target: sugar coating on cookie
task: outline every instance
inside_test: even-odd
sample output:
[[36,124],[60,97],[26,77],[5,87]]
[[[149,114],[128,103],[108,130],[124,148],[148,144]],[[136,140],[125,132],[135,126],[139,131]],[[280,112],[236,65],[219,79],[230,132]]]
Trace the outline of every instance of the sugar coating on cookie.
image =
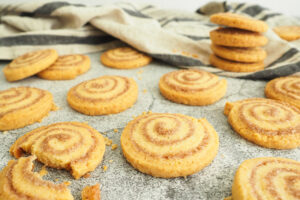
[[88,186],[84,187],[81,193],[82,200],[99,200],[101,199],[100,192],[100,184],[95,184],[97,185]]
[[256,158],[247,160],[242,163],[239,167],[235,175],[233,184],[232,189],[232,194],[233,200],[250,200],[274,199],[299,200],[299,191],[300,169],[300,162],[291,159],[275,157],[264,157],[260,158]]
[[17,141],[10,147],[10,152],[14,157],[19,158],[25,152],[35,155],[39,161],[50,167],[61,169],[60,168],[66,169],[71,171],[73,177],[77,179],[89,172],[94,170],[101,162],[105,151],[105,144],[103,136],[93,128],[84,123],[76,122],[61,122],[41,127],[29,132],[17,139]]
[[101,115],[117,113],[121,112],[129,108],[136,102],[138,93],[138,87],[135,81],[131,78],[124,77],[120,76],[114,76],[107,75],[98,78],[83,82],[77,85],[70,89],[67,96],[67,100],[70,106],[77,111],[84,114],[89,115]]
[[217,153],[219,144],[218,137],[216,132],[206,119],[198,119],[180,114],[156,113],[147,113],[137,117],[127,124],[121,135],[121,145],[124,156],[133,167],[142,172],[157,177],[170,178],[190,175],[199,171],[211,163]]
[[36,158],[34,156],[31,156],[9,161],[7,165],[0,173],[0,199],[6,200],[27,199],[39,199],[56,200],[60,199],[67,200],[73,200],[73,196],[72,196],[70,191],[65,184],[55,184],[49,181],[42,180],[40,175],[36,172],[33,172],[34,165],[33,162]]
[[216,24],[232,27],[241,29],[246,30],[257,32],[266,32],[268,28],[268,25],[264,22],[263,21],[248,17],[243,15],[232,13],[226,12],[228,13],[220,13],[214,14],[210,16],[210,21]]
[[273,28],[274,32],[280,37],[285,40],[290,41],[291,41],[295,40],[300,39],[300,26],[281,26]]
[[45,90],[40,89],[31,87],[17,87],[11,88],[6,90],[0,91],[0,129],[1,131],[14,129],[21,128],[34,123],[40,121],[45,117],[46,117],[51,110],[55,110],[56,108],[53,101],[53,97],[51,93]]
[[300,110],[289,104],[280,101],[262,98],[251,98],[234,102],[227,102],[224,109],[224,113],[228,116],[228,122],[236,132],[246,139],[261,146],[268,148],[283,149],[290,149],[300,147]]
[[14,60],[2,69],[7,80],[8,81],[15,81],[23,79],[31,76],[36,74],[41,71],[47,68],[55,62],[58,57],[58,53],[53,49],[47,49],[45,50],[40,50],[28,53],[25,54],[14,59]]
[[299,109],[300,109],[300,76],[288,76],[286,77],[280,77],[272,80],[268,82],[265,88],[265,93],[266,97],[279,100],[284,101],[293,105]]
[[211,73],[200,70],[178,70],[176,71],[170,72],[162,76],[159,82],[159,86],[161,94],[166,98],[174,102],[181,103],[189,105],[206,105],[214,103],[219,100],[225,95],[227,88],[227,82],[225,79],[221,79],[217,76]]
[[40,78],[51,80],[67,80],[76,78],[79,75],[84,73],[90,69],[90,59],[88,56],[84,55],[76,54],[69,55],[59,56],[58,58],[51,66],[37,74]]
[[118,48],[112,49],[105,52],[101,55],[100,59],[103,65],[114,68],[121,69],[129,69],[136,68],[144,66],[148,64],[152,61],[152,58],[130,47],[120,47]]
[[229,47],[212,44],[211,43],[211,48],[214,54],[222,58],[233,61],[240,62],[244,62],[248,63],[253,62],[260,62],[264,60],[266,58],[267,54],[265,50],[263,48],[259,47],[246,48],[236,47]]
[[210,64],[220,69],[222,69],[226,71],[237,72],[253,72],[261,70],[265,69],[264,68],[264,63],[263,61],[251,63],[245,63],[232,61],[225,59],[219,57],[213,54],[211,54],[209,60],[210,60]]
[[249,31],[235,28],[219,28],[210,32],[210,38],[213,43],[219,45],[227,46],[232,47],[254,47],[263,46],[267,44],[268,40],[266,37],[259,33]]

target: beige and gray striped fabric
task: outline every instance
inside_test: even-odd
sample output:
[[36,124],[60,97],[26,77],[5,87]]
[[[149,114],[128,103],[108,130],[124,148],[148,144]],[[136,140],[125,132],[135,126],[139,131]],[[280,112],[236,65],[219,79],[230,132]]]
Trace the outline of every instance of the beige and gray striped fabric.
[[127,3],[122,3],[107,5],[88,6],[83,4],[73,4],[66,1],[48,1],[38,2],[34,1],[20,4],[0,5],[0,59],[12,59],[26,52],[39,49],[54,48],[61,54],[82,53],[90,53],[126,44],[174,66],[186,68],[200,68],[224,76],[254,79],[271,79],[275,77],[289,75],[300,71],[300,41],[288,42],[281,40],[270,28],[266,35],[270,40],[266,48],[268,56],[265,62],[267,66],[265,70],[252,73],[239,73],[227,72],[210,66],[208,58],[211,53],[210,47],[209,32],[217,27],[209,22],[209,14],[227,11],[248,15],[267,22],[271,28],[280,25],[300,25],[299,19],[276,13],[260,6],[243,3],[211,3],[199,9],[195,13],[160,9],[151,5],[135,5]]

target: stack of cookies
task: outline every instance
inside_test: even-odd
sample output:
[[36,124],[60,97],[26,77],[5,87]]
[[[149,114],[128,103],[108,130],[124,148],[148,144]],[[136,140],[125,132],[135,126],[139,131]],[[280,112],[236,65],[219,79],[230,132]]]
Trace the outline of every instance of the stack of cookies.
[[224,26],[229,26],[227,27],[221,27],[210,32],[210,37],[212,42],[211,47],[213,53],[210,57],[210,63],[214,66],[221,69],[228,71],[237,72],[249,72],[258,71],[264,69],[264,60],[266,57],[266,51],[261,47],[267,44],[268,40],[262,33],[267,31],[268,26],[265,22],[240,15],[231,13],[219,13],[211,16],[210,18],[211,22]]

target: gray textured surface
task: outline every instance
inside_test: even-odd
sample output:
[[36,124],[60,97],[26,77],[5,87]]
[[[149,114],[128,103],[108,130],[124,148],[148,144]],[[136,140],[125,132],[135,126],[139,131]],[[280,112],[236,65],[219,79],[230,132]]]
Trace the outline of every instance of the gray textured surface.
[[[33,77],[14,83],[7,83],[1,71],[0,76],[0,90],[18,86],[31,86],[49,90],[54,96],[54,101],[61,109],[52,113],[40,123],[36,123],[21,129],[11,131],[7,134],[0,134],[0,170],[12,158],[9,153],[9,148],[17,138],[29,131],[41,126],[61,121],[73,121],[86,122],[100,132],[106,132],[108,138],[112,139],[113,143],[120,144],[120,135],[123,128],[131,119],[133,115],[139,115],[144,111],[180,113],[198,118],[207,118],[219,134],[220,140],[219,152],[212,164],[196,174],[184,178],[166,179],[154,178],[136,171],[124,158],[120,147],[113,151],[107,146],[103,161],[95,171],[91,173],[91,177],[74,180],[67,171],[48,168],[49,174],[44,178],[52,181],[57,178],[61,181],[72,181],[71,188],[76,200],[80,198],[80,191],[85,185],[100,182],[102,199],[198,199],[218,200],[230,195],[231,186],[235,171],[241,162],[246,159],[264,156],[278,156],[290,158],[300,161],[300,149],[288,150],[274,150],[263,148],[246,141],[233,131],[227,122],[227,118],[223,114],[223,107],[226,101],[233,101],[250,97],[263,97],[265,82],[233,79],[227,78],[229,84],[226,96],[220,101],[213,105],[202,107],[198,107],[176,104],[164,99],[159,93],[158,84],[159,79],[163,74],[177,69],[156,61],[146,67],[130,70],[117,70],[103,67],[99,60],[99,53],[89,54],[92,61],[92,69],[74,80],[64,81],[49,81]],[[139,85],[139,95],[137,103],[131,108],[119,114],[104,116],[86,116],[71,110],[66,101],[66,95],[69,88],[85,80],[101,76],[106,74],[133,77]],[[103,164],[108,166],[107,172],[103,172]],[[0,62],[0,69],[2,69],[6,62]],[[113,132],[115,128],[119,130],[118,134]],[[143,74],[138,72],[143,69]],[[146,89],[146,94],[142,91]],[[110,164],[109,160],[114,160]]]

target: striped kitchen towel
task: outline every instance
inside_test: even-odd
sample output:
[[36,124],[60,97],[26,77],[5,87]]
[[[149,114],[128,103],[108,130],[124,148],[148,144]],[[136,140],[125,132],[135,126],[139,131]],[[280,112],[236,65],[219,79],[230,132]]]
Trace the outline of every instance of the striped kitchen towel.
[[[160,9],[151,5],[139,5],[124,3],[105,5],[96,5],[90,6],[82,4],[75,4],[64,1],[33,1],[24,3],[6,5],[0,4],[0,59],[11,59],[29,51],[47,48],[54,48],[61,54],[94,52],[126,44],[131,46],[169,64],[184,68],[198,68],[224,76],[254,79],[271,79],[275,77],[289,75],[300,71],[300,41],[288,42],[282,40],[272,31],[272,27],[283,25],[300,25],[299,19],[276,13],[257,5],[242,3],[211,3],[204,6],[195,13]],[[266,35],[269,39],[269,44],[265,47],[269,56],[265,59],[266,69],[262,71],[249,73],[241,73],[227,72],[210,66],[208,58],[211,53],[210,46],[209,32],[218,26],[209,22],[209,15],[213,13],[228,11],[248,15],[266,22],[270,28]]]

